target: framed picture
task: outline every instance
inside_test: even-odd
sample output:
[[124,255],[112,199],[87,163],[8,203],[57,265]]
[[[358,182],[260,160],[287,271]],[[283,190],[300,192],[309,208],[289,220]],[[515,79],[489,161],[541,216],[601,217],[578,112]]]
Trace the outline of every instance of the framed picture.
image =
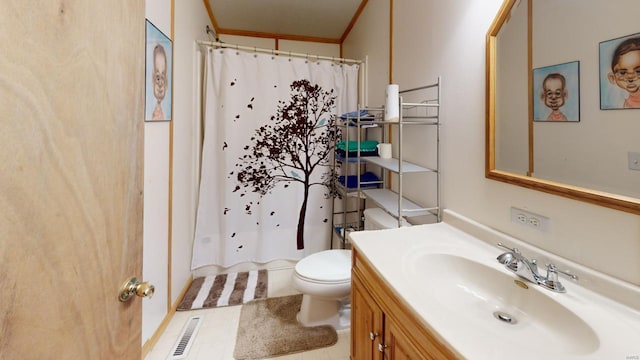
[[574,61],[550,66],[533,69],[533,82],[532,86],[533,106],[533,121],[558,122],[580,122],[580,106],[579,61]]
[[635,34],[601,42],[599,48],[600,90],[600,109],[604,110],[613,109],[640,109],[640,33]]
[[145,88],[145,121],[170,121],[172,114],[172,41],[148,20],[146,20],[146,33]]

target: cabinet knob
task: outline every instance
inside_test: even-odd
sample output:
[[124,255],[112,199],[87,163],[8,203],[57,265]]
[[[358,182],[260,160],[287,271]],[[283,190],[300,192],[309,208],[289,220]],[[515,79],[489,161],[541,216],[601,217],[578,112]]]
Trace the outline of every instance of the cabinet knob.
[[370,332],[369,335],[370,340],[372,341],[376,339],[379,335],[378,333]]
[[382,353],[386,352],[385,351],[385,350],[388,346],[381,343],[378,343],[378,351]]

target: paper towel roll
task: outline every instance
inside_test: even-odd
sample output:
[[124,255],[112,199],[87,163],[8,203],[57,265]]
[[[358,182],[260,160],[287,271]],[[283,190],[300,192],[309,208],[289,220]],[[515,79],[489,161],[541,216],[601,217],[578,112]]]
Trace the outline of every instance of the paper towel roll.
[[399,88],[397,84],[389,84],[386,89],[386,93],[385,114],[385,121],[394,122],[399,122]]

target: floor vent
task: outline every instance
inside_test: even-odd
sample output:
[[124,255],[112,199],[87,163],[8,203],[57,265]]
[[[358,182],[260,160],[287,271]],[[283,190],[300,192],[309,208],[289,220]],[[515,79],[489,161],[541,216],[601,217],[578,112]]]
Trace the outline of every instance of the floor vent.
[[194,316],[187,320],[182,332],[169,357],[168,360],[172,360],[183,359],[187,358],[189,352],[201,323],[201,316]]

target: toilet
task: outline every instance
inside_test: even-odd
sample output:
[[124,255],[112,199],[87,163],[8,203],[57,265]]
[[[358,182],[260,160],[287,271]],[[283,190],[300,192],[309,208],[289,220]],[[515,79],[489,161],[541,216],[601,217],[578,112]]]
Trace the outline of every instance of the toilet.
[[[398,228],[398,223],[397,219],[393,217],[380,208],[368,208],[364,210],[364,230],[376,230]],[[401,218],[402,227],[407,227],[412,225],[405,220],[407,219]]]
[[351,250],[340,250],[336,249],[317,252],[304,258],[297,263],[294,269],[292,286],[303,294],[301,308],[297,316],[298,322],[305,326],[332,325],[336,330],[350,327],[350,300],[351,278]]
[[[341,250],[337,249],[317,252],[304,258],[297,263],[293,275],[293,287],[303,294],[301,308],[297,316],[298,322],[305,326],[331,325],[338,330],[350,327],[350,301],[351,279],[351,250]],[[397,220],[379,208],[369,208],[364,211],[364,230],[373,230],[395,228],[398,224]],[[402,218],[402,226],[412,226],[406,220]]]

